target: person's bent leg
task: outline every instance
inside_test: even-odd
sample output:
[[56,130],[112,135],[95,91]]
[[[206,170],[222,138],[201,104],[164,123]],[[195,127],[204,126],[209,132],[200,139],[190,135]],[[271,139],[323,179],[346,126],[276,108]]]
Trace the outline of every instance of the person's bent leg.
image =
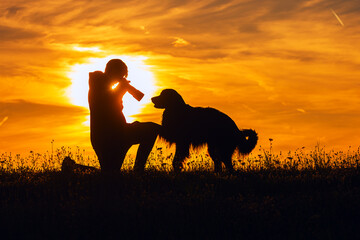
[[98,154],[98,157],[101,169],[101,172],[106,173],[118,173],[120,170],[122,166],[124,159],[129,148],[129,147],[122,146],[118,146],[116,147],[107,149],[100,154]]
[[144,171],[145,165],[149,155],[153,147],[160,130],[161,126],[155,123],[149,122],[142,123],[138,122],[134,122],[128,126],[128,135],[132,141],[133,144],[140,144],[138,149],[134,167],[134,171],[140,173]]

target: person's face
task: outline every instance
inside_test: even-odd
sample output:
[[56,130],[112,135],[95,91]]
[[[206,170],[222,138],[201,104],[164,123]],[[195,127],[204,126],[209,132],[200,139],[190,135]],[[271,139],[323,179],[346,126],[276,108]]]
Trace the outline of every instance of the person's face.
[[119,80],[117,81],[124,79],[127,74],[127,73],[121,70],[117,70],[119,71],[114,71],[108,74],[108,76],[109,78],[115,80]]
[[113,90],[117,87],[118,87],[118,84],[125,80],[125,74],[122,72],[113,72],[112,74],[108,74],[108,83],[109,87]]

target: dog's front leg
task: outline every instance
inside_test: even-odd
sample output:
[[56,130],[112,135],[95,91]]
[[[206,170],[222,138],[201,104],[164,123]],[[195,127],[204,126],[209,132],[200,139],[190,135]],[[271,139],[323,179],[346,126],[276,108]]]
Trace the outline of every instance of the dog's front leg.
[[188,144],[178,144],[177,142],[176,146],[176,150],[175,155],[173,161],[173,167],[175,172],[180,172],[183,168],[183,163],[185,159],[185,158],[189,157],[189,149],[190,145]]

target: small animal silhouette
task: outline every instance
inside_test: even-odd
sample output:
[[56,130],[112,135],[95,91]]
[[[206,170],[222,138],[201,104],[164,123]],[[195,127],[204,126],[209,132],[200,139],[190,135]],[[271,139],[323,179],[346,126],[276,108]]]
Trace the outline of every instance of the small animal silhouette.
[[67,174],[75,172],[81,172],[92,171],[96,171],[98,170],[94,167],[81,165],[76,163],[70,156],[66,156],[63,161],[62,163],[61,170],[62,172]]

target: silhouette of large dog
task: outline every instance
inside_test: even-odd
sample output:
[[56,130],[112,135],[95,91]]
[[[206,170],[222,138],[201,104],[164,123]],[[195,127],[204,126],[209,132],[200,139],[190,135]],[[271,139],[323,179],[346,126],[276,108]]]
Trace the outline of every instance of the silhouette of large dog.
[[249,129],[243,130],[239,130],[234,121],[227,115],[213,108],[209,108],[193,107],[185,103],[185,102],[179,93],[172,89],[164,89],[160,95],[152,98],[155,108],[165,109],[163,113],[162,124],[162,128],[160,132],[160,136],[171,143],[176,143],[176,151],[173,162],[174,171],[180,171],[183,165],[184,159],[189,156],[189,149],[190,145],[197,147],[206,144],[208,145],[208,151],[215,165],[215,173],[222,170],[221,162],[224,163],[228,171],[234,171],[231,159],[236,147],[241,154],[249,154],[256,146],[258,139],[257,133],[253,130]]

